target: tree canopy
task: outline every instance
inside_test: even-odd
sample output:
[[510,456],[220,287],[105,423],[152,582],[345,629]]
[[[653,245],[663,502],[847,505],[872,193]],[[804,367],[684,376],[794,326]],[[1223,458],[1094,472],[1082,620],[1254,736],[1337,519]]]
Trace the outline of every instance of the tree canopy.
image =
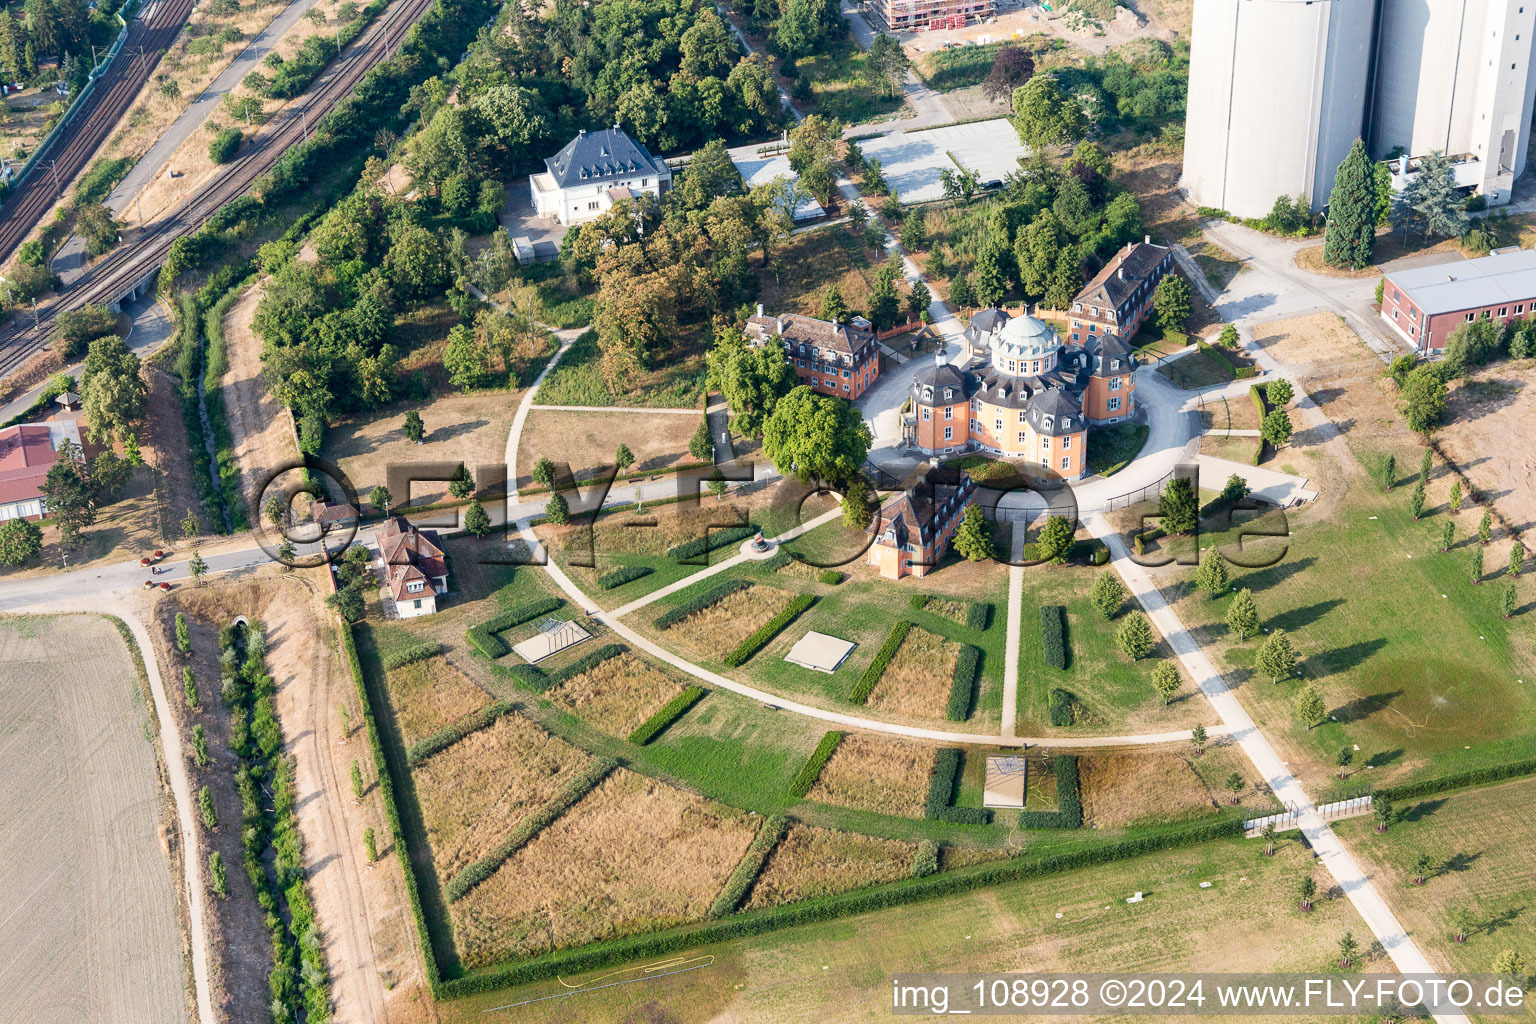
[[764,427],[763,450],[779,472],[806,481],[813,478],[831,481],[844,480],[857,473],[867,457],[873,437],[857,408],[843,399],[816,394],[809,386],[801,385],[794,388],[777,402]]

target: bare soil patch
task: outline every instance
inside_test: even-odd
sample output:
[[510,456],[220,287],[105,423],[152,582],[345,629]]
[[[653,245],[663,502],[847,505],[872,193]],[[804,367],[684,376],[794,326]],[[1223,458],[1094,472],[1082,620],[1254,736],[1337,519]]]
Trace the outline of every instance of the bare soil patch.
[[661,668],[631,653],[625,653],[605,660],[591,669],[566,680],[545,694],[548,699],[597,728],[612,735],[623,737],[630,733],[680,690],[681,684]]
[[1375,263],[1359,270],[1329,265],[1324,259],[1324,247],[1322,243],[1299,250],[1294,258],[1294,263],[1299,269],[1323,276],[1358,279],[1379,277],[1382,273],[1382,266],[1402,258],[1445,252],[1455,252],[1468,256],[1457,238],[1445,239],[1427,243],[1416,234],[1405,238],[1401,233],[1383,230],[1377,233],[1373,254]]
[[935,748],[870,734],[854,733],[845,737],[824,767],[816,783],[807,795],[809,800],[890,814],[921,817],[935,754]]
[[212,523],[203,516],[198,497],[188,441],[181,410],[181,402],[175,379],[150,364],[143,369],[148,386],[147,437],[140,439],[146,461],[159,471],[157,495],[161,521],[168,524],[179,523],[190,510],[197,513],[206,532]]
[[270,396],[261,361],[262,342],[252,329],[252,320],[263,292],[264,278],[246,289],[224,317],[223,324],[229,367],[221,382],[237,464],[240,468],[242,489],[248,509],[248,522],[263,522],[258,507],[261,489],[269,472],[279,466],[292,465],[299,456],[290,412]]
[[720,600],[669,628],[666,635],[701,653],[722,654],[729,651],[776,615],[793,597],[788,592],[761,585],[752,585],[731,593]]
[[[1436,434],[1442,451],[1453,460],[1486,500],[1491,500],[1506,521],[1521,533],[1536,525],[1536,455],[1527,443],[1510,444],[1511,439],[1526,439],[1536,436],[1536,394],[1530,387],[1536,380],[1536,367],[1529,361],[1505,361],[1479,370],[1455,386],[1449,395],[1444,427]],[[1486,557],[1491,567],[1507,559],[1507,549],[1501,557],[1490,551]]]
[[530,410],[518,446],[517,487],[532,485],[531,468],[541,457],[568,464],[577,480],[593,476],[599,467],[611,466],[618,443],[624,442],[635,456],[635,462],[628,472],[657,471],[698,461],[688,452],[688,445],[702,417],[666,413],[588,412]]
[[467,966],[479,966],[613,936],[666,927],[700,919],[755,835],[756,823],[747,815],[621,768],[510,859],[491,878],[451,906],[459,952]]
[[411,772],[433,854],[434,866],[443,882],[489,851],[531,810],[550,801],[590,759],[585,753],[550,735],[522,715],[508,714],[427,760]]
[[745,909],[775,906],[896,880],[910,875],[915,844],[818,827],[795,824],[771,854],[753,889]]
[[440,654],[387,672],[386,687],[402,742],[407,747],[490,703],[487,695]]
[[943,716],[947,704],[956,662],[961,644],[914,626],[908,633],[869,696],[868,705],[880,711],[921,716]]

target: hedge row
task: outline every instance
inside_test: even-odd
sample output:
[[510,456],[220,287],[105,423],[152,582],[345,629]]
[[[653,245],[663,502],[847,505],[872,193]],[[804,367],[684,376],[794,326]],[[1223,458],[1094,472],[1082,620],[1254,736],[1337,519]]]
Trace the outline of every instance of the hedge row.
[[898,620],[893,626],[875,657],[856,683],[849,696],[850,702],[860,704],[865,702],[913,625],[909,620]]
[[1048,701],[1048,712],[1050,724],[1057,727],[1070,726],[1073,722],[1072,706],[1074,697],[1070,691],[1057,687],[1050,690]]
[[757,935],[797,925],[820,922],[991,886],[1120,860],[1202,842],[1242,837],[1242,822],[1236,818],[1224,820],[1040,857],[1021,855],[968,868],[732,915],[720,920],[598,942],[577,949],[560,951],[446,982],[437,991],[439,998],[454,999],[595,969],[643,957],[654,957],[711,943]]
[[648,743],[679,718],[706,694],[707,690],[698,686],[688,686],[678,693],[661,708],[632,732],[628,738],[629,742],[642,746]]
[[624,584],[651,574],[653,570],[649,567],[637,565],[632,565],[615,569],[598,577],[596,583],[601,589],[608,590],[616,588]]
[[1524,759],[1406,783],[1374,790],[1374,795],[1397,801],[1416,798],[1452,790],[1536,774],[1536,759]]
[[562,606],[563,600],[559,598],[547,598],[513,607],[494,616],[485,622],[469,627],[466,633],[470,645],[479,653],[492,660],[506,655],[510,649],[497,634],[512,628],[538,616],[550,613]]
[[445,888],[445,896],[450,903],[462,898],[497,871],[506,860],[556,820],[618,767],[618,762],[609,758],[598,758],[569,782],[559,795],[523,819],[506,839],[495,847],[482,858],[463,869],[448,882]]
[[821,583],[834,586],[840,584],[845,577],[843,573],[837,570],[832,569],[828,569],[821,572],[818,578]]
[[521,663],[510,665],[494,663],[490,666],[494,674],[509,679],[518,687],[529,691],[542,693],[552,685],[549,675],[534,665]]
[[846,734],[841,731],[829,731],[823,737],[808,759],[791,781],[788,794],[797,798],[804,798],[815,783],[826,763],[835,751]]
[[1039,613],[1042,636],[1044,657],[1047,664],[1058,669],[1065,670],[1068,663],[1068,654],[1065,631],[1065,607],[1058,605],[1042,605]]
[[500,700],[466,716],[454,723],[415,742],[407,751],[407,765],[413,768],[434,754],[451,746],[471,734],[490,725],[503,715],[513,710],[513,705],[508,701]]
[[750,525],[709,530],[704,536],[686,541],[667,550],[666,554],[670,558],[680,561],[698,557],[716,549],[743,540],[754,535],[758,529],[757,525]]
[[439,646],[436,642],[423,639],[413,639],[392,644],[387,651],[380,651],[380,660],[386,671],[402,668],[406,665],[435,656],[439,651]]
[[817,595],[801,594],[795,597],[773,618],[755,631],[724,656],[723,661],[727,666],[737,667],[743,664],[799,616],[817,602]]
[[936,755],[934,765],[929,780],[929,788],[925,803],[925,817],[929,819],[939,819],[941,812],[950,806],[962,765],[962,751],[957,748],[941,748]]
[[783,816],[773,816],[766,819],[746,852],[733,870],[722,889],[708,909],[706,917],[711,920],[720,918],[732,913],[737,909],[750,891],[768,858],[787,832],[790,824],[789,819]]
[[763,568],[768,571],[776,571],[788,565],[792,558],[791,554],[786,550],[781,545],[777,551],[762,563]]
[[[1249,389],[1250,397],[1257,411],[1261,426],[1269,411],[1264,389],[1254,383]],[[1262,436],[1256,439],[1256,446],[1253,461],[1253,465],[1258,465],[1262,460],[1266,443]]]
[[957,655],[946,714],[950,721],[966,721],[971,714],[975,683],[981,653],[975,646],[963,644]]
[[[1069,755],[1057,755],[1052,758],[1052,765],[1057,787],[1057,811],[1021,811],[1019,818],[1019,828],[1049,828],[1072,829],[1080,828],[1082,824],[1082,812],[1077,757]],[[1230,822],[1226,824],[1236,824],[1240,832],[1241,822]]]
[[626,652],[627,648],[620,644],[610,643],[597,648],[558,670],[547,672],[532,664],[492,665],[493,672],[501,677],[509,679],[520,688],[534,692],[542,693],[554,686],[591,669],[604,661]]
[[698,593],[664,612],[653,623],[658,630],[664,630],[690,616],[707,608],[735,592],[746,588],[752,585],[750,580],[737,578],[725,581]]
[[[978,630],[985,630],[989,624],[992,607],[990,602],[967,602],[963,624],[968,628]],[[928,604],[940,598],[924,594],[913,594],[910,600],[910,606],[916,610],[925,610]],[[942,600],[959,601],[954,598],[943,598]]]

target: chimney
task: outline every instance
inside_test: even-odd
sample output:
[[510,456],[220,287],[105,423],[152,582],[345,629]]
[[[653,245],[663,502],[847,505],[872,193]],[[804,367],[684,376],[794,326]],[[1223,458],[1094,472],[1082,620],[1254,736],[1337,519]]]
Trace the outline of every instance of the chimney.
[[1124,281],[1124,277],[1123,266],[1117,269],[1117,276],[1119,280]]
[[945,354],[942,350],[935,353],[935,363],[937,367],[943,367],[947,365]]
[[1144,237],[1144,244],[1150,244],[1150,234],[1146,234]]
[[780,335],[784,333],[785,324],[782,318],[776,317],[775,319],[776,329],[776,333]]
[[764,309],[762,303],[756,303],[756,315],[760,317],[764,316]]

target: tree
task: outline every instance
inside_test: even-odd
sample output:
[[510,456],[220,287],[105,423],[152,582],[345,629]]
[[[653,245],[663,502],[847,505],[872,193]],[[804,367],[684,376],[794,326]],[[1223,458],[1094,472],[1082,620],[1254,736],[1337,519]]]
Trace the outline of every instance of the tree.
[[[1410,496],[1410,514],[1415,521],[1419,520],[1423,513],[1426,501],[1425,491],[1422,483],[1416,482],[1415,487]],[[1448,521],[1446,525],[1451,527],[1452,523]]]
[[54,349],[65,363],[72,363],[86,352],[89,343],[96,339],[117,332],[116,316],[103,305],[89,305],[80,309],[61,312],[56,319],[55,327],[50,337]]
[[900,310],[900,301],[894,280],[887,276],[880,276],[877,280],[870,294],[868,309],[868,318],[877,331],[887,330],[896,324]]
[[209,854],[208,861],[210,884],[210,891],[215,895],[221,897],[227,897],[229,893],[227,870],[220,851],[215,850]]
[[1329,265],[1360,270],[1370,265],[1373,257],[1375,230],[1379,216],[1376,171],[1362,140],[1357,139],[1346,157],[1337,170],[1328,202],[1328,219],[1324,247],[1324,259]]
[[1151,626],[1145,615],[1139,611],[1132,611],[1125,618],[1115,635],[1115,641],[1119,649],[1133,661],[1139,660],[1151,653],[1155,646],[1155,640]]
[[1442,553],[1448,552],[1454,543],[1455,535],[1455,523],[1453,519],[1447,518],[1443,524],[1442,528],[1441,545],[1440,549]]
[[464,526],[467,531],[477,538],[483,538],[491,530],[491,523],[488,515],[483,505],[476,499],[471,499],[465,511]]
[[202,529],[200,520],[192,509],[188,508],[186,514],[180,522],[179,526],[184,539],[190,539],[199,535]]
[[1386,833],[1395,816],[1395,811],[1390,798],[1383,794],[1378,793],[1372,795],[1372,808],[1375,832]]
[[1354,759],[1354,750],[1352,745],[1346,745],[1341,747],[1336,756],[1335,762],[1338,769],[1337,776],[1341,780],[1347,777],[1347,769]]
[[1112,619],[1119,610],[1126,596],[1126,590],[1115,570],[1107,568],[1096,577],[1091,589],[1090,596],[1091,603],[1103,618],[1107,620]]
[[1265,824],[1261,832],[1265,845],[1265,856],[1274,856],[1276,850],[1275,843],[1277,835],[1277,829],[1274,822],[1270,821]]
[[262,513],[265,519],[276,529],[281,529],[287,521],[288,515],[288,509],[281,498],[277,495],[271,495],[262,506]]
[[101,202],[91,202],[78,205],[76,211],[76,229],[85,241],[87,252],[92,256],[102,256],[109,252],[117,242],[121,226],[113,217],[110,210]]
[[868,455],[873,436],[857,408],[845,400],[817,394],[809,386],[801,385],[794,388],[776,404],[764,427],[763,451],[782,475],[794,474],[802,483],[814,478],[825,480],[844,480],[856,474]]
[[1501,615],[1506,620],[1512,618],[1517,609],[1518,597],[1514,584],[1508,584],[1501,595]]
[[1425,363],[1409,373],[1400,391],[1403,412],[1411,429],[1421,434],[1427,434],[1438,424],[1445,408],[1447,397],[1447,387],[1434,366]]
[[1478,533],[1480,543],[1486,545],[1491,540],[1491,512],[1485,510],[1479,522]]
[[1064,92],[1054,75],[1042,74],[1033,77],[1012,92],[1013,122],[1023,142],[1036,152],[1056,146],[1071,145],[1081,138],[1086,127],[1084,115],[1075,100]]
[[448,480],[448,488],[450,493],[454,498],[461,499],[468,497],[472,494],[475,488],[475,484],[472,476],[463,463],[459,463]]
[[1526,962],[1522,954],[1512,949],[1504,949],[1495,958],[1492,964],[1493,973],[1507,976],[1518,983],[1523,982],[1526,971]]
[[1225,560],[1217,551],[1214,545],[1203,550],[1196,572],[1196,584],[1210,596],[1215,597],[1226,593],[1230,586],[1230,579]]
[[[869,222],[870,213],[868,207],[862,202],[856,199],[850,201],[846,208],[846,214],[854,232],[862,237]],[[827,293],[836,295],[837,301],[841,305],[842,298],[835,284],[828,284]],[[837,317],[826,314],[827,302],[824,298],[822,319],[830,320]]]
[[1410,873],[1414,884],[1420,886],[1424,885],[1427,877],[1434,867],[1434,860],[1426,853],[1420,852],[1413,861]]
[[294,560],[296,556],[296,550],[292,542],[285,536],[278,546],[277,559],[282,565],[282,572],[291,572],[294,567]]
[[1449,504],[1450,508],[1453,513],[1458,513],[1462,507],[1463,501],[1463,491],[1459,480],[1452,483],[1449,493]]
[[1164,706],[1168,705],[1172,697],[1180,688],[1182,681],[1176,665],[1171,661],[1166,660],[1160,662],[1154,669],[1152,675],[1152,685],[1162,700]]
[[364,617],[366,610],[365,603],[361,593],[356,587],[344,587],[328,597],[325,602],[344,620],[348,622],[358,622]]
[[530,472],[532,480],[541,486],[547,488],[553,486],[555,467],[550,458],[541,456],[534,464]]
[[1420,463],[1419,474],[1419,481],[1423,484],[1427,486],[1431,475],[1433,466],[1432,457],[1432,450],[1426,447],[1423,451]]
[[[838,287],[835,282],[827,285],[823,292],[819,315],[821,319],[831,322],[846,322],[850,313]],[[855,208],[863,212],[867,218],[867,213],[861,203],[854,203],[849,206],[850,216]]]
[[701,462],[712,461],[714,453],[714,446],[706,417],[701,419],[689,443],[690,454],[697,460]]
[[708,479],[708,487],[711,494],[719,500],[723,498],[727,490],[727,484],[722,471],[718,466],[712,472]]
[[1307,875],[1302,878],[1299,888],[1299,906],[1302,911],[1309,911],[1313,909],[1313,903],[1317,890],[1315,879],[1311,875]]
[[378,854],[375,833],[373,827],[367,827],[364,831],[363,840],[366,859],[370,864],[376,862],[378,858]]
[[217,829],[218,823],[217,811],[211,792],[207,786],[202,786],[198,793],[198,802],[201,819],[205,827],[211,831]]
[[1327,714],[1325,703],[1315,684],[1308,682],[1298,691],[1293,700],[1293,709],[1298,719],[1310,730],[1323,722]]
[[957,272],[950,281],[949,302],[962,308],[971,308],[977,305],[976,296],[968,275],[962,272]]
[[775,345],[747,346],[738,331],[721,331],[707,358],[709,384],[725,398],[734,416],[735,429],[750,437],[761,437],[766,421],[776,406],[797,384],[795,372],[782,349]]
[[1231,503],[1241,500],[1248,495],[1250,491],[1248,483],[1241,475],[1234,473],[1229,475],[1228,479],[1224,485],[1220,496],[1222,500]]
[[1465,203],[1457,185],[1450,162],[1440,153],[1432,152],[1420,159],[1418,171],[1398,196],[1392,210],[1393,225],[1404,232],[1413,229],[1421,231],[1425,237],[1451,238],[1460,236],[1466,227]]
[[1224,325],[1218,337],[1218,344],[1229,350],[1234,350],[1238,348],[1240,344],[1240,336],[1235,326],[1229,323]]
[[82,530],[94,522],[97,508],[97,490],[89,479],[82,450],[79,445],[65,438],[56,449],[54,462],[47,474],[41,488],[47,508],[60,529],[63,542],[70,547],[78,541]]
[[143,467],[145,463],[136,433],[130,431],[123,440],[124,460],[130,467],[137,468]]
[[1170,479],[1159,497],[1158,515],[1164,530],[1171,534],[1188,534],[1194,532],[1198,523],[1198,499],[1191,481],[1181,476]]
[[370,491],[369,498],[370,504],[383,515],[388,516],[392,502],[389,490],[384,485],[377,485]]
[[1240,801],[1242,792],[1247,788],[1247,783],[1239,772],[1234,771],[1228,775],[1225,781],[1226,788],[1232,793],[1231,802],[1235,807]]
[[1192,293],[1189,283],[1178,273],[1170,273],[1159,282],[1154,291],[1153,304],[1159,327],[1166,331],[1185,331],[1192,312]]
[[471,391],[488,386],[492,382],[494,353],[477,339],[473,330],[465,324],[456,324],[450,329],[442,360],[444,369],[449,373],[449,382],[461,391]]
[[1275,628],[1261,645],[1257,655],[1257,667],[1265,674],[1270,676],[1274,685],[1281,678],[1291,679],[1296,673],[1297,655],[1286,631],[1280,628]]
[[990,307],[998,304],[1007,288],[1008,280],[1006,264],[1009,258],[1008,251],[998,236],[991,236],[982,246],[977,255],[973,271],[975,293],[979,304]]
[[1451,937],[1458,943],[1465,943],[1470,933],[1477,928],[1478,921],[1477,916],[1467,909],[1458,907],[1451,909],[1448,916],[1451,924]]
[[855,475],[846,485],[841,503],[842,519],[845,525],[852,529],[863,530],[868,527],[873,518],[870,500],[871,495],[869,487],[862,476]]
[[983,93],[990,99],[996,101],[1013,95],[1016,90],[1027,83],[1034,73],[1035,63],[1029,51],[1019,46],[1005,46],[996,52],[991,69],[982,84]]
[[896,88],[905,80],[912,70],[912,64],[902,45],[892,36],[881,31],[871,43],[864,57],[866,76],[870,83],[883,88],[887,97],[894,95]]
[[912,284],[911,290],[907,296],[905,302],[910,319],[924,322],[928,322],[930,315],[930,306],[933,301],[932,294],[924,281],[919,279]]
[[980,506],[971,503],[966,509],[961,522],[953,537],[954,550],[971,562],[978,562],[993,556],[994,550],[990,524],[986,522]]
[[1470,582],[1475,585],[1480,585],[1484,574],[1484,555],[1481,546],[1473,548],[1469,562],[1468,570]]
[[1512,545],[1510,550],[1507,573],[1511,576],[1517,576],[1522,572],[1525,549],[1523,543],[1517,540]]
[[1242,642],[1260,633],[1260,618],[1250,588],[1243,588],[1238,591],[1228,609],[1226,621],[1233,634]]
[[191,559],[188,564],[188,569],[194,580],[200,584],[201,579],[209,570],[207,563],[200,557],[200,551],[195,549]]
[[1269,382],[1265,387],[1265,396],[1270,404],[1278,408],[1282,407],[1289,403],[1294,395],[1294,389],[1288,380],[1282,378]]
[[410,410],[405,415],[402,427],[402,432],[406,438],[418,444],[422,443],[425,433],[424,424],[418,411]]
[[565,497],[556,491],[545,505],[545,511],[548,521],[556,525],[565,525],[569,520],[569,505]]
[[1208,740],[1207,732],[1203,724],[1196,724],[1191,731],[1191,742],[1196,756],[1202,755]]
[[1358,944],[1348,929],[1338,942],[1339,963],[1341,967],[1346,968],[1351,967],[1358,955]]
[[208,152],[210,160],[215,164],[223,164],[232,160],[243,138],[243,134],[239,128],[229,127],[218,132],[210,142]]
[[148,389],[142,376],[139,357],[131,352],[122,338],[112,333],[90,341],[81,372],[80,387],[83,414],[92,427],[93,436],[102,440],[125,437],[134,425],[142,421],[147,411]]
[[1395,455],[1389,453],[1384,461],[1382,471],[1382,485],[1384,491],[1390,491],[1395,487],[1396,469]]
[[41,529],[32,521],[19,518],[13,518],[0,524],[0,563],[13,567],[21,566],[37,555],[41,551],[42,537]]
[[1293,426],[1287,410],[1281,409],[1274,409],[1265,416],[1261,428],[1261,432],[1264,439],[1277,448],[1283,447],[1291,438],[1293,431]]
[[1041,557],[1055,564],[1065,564],[1071,551],[1075,531],[1071,522],[1065,516],[1051,515],[1047,520],[1039,535],[1037,546]]

